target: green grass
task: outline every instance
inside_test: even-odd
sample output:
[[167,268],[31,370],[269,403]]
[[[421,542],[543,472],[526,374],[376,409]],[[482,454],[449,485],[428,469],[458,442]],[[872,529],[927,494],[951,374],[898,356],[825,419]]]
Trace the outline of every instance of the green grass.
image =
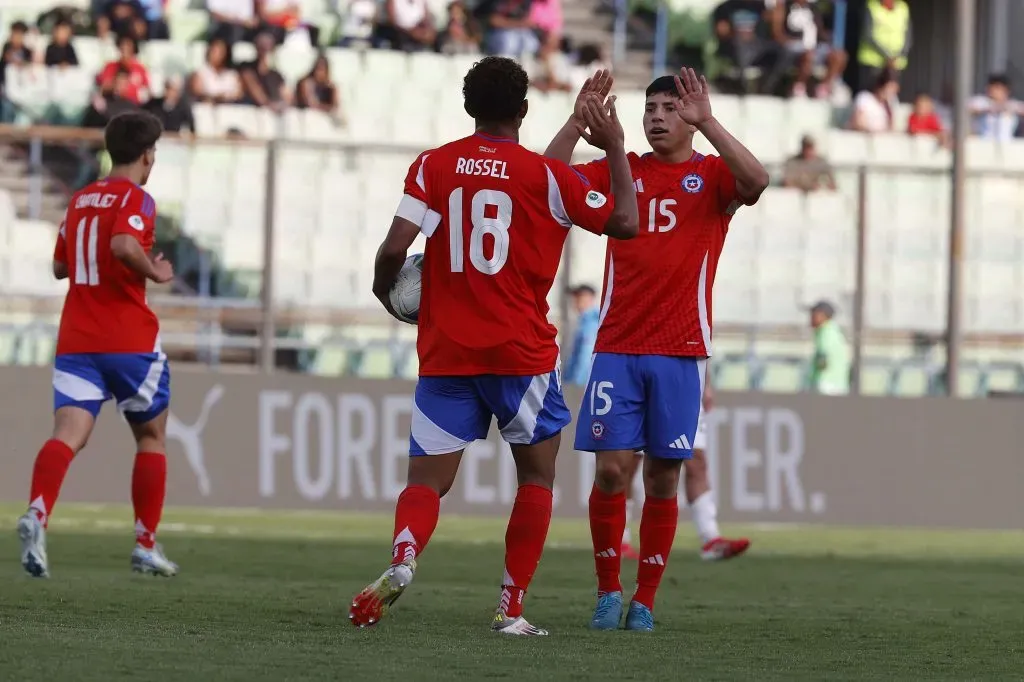
[[[413,680],[911,680],[1024,679],[1024,533],[972,533],[803,527],[729,529],[749,532],[755,542],[750,554],[739,561],[710,565],[697,561],[693,538],[684,527],[658,600],[656,633],[592,633],[585,628],[593,605],[593,572],[585,523],[557,521],[528,602],[528,618],[553,632],[548,639],[501,638],[487,631],[501,576],[503,523],[491,520],[444,518],[414,583],[387,621],[377,628],[358,632],[346,621],[348,599],[388,563],[391,520],[386,517],[285,512],[169,510],[161,536],[170,556],[182,565],[182,575],[168,582],[127,573],[131,539],[130,513],[125,508],[61,505],[50,531],[51,580],[37,581],[21,576],[13,527],[20,508],[0,505],[2,587],[0,591],[0,680],[101,681],[142,678],[156,681]],[[623,582],[630,582],[636,564],[626,563]]]

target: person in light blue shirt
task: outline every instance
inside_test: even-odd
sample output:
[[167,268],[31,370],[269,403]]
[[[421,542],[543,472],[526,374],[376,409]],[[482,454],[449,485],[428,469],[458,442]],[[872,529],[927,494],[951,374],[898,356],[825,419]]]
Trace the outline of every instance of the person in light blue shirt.
[[587,383],[600,320],[599,304],[595,287],[585,284],[574,287],[570,290],[578,316],[569,356],[563,375],[563,382],[570,384],[583,386]]

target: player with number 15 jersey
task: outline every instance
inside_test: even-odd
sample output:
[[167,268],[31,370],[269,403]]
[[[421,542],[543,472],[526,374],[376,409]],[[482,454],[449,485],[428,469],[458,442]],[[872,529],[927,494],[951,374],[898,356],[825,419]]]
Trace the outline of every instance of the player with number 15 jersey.
[[539,562],[551,516],[554,465],[561,430],[571,420],[561,392],[555,328],[547,321],[547,296],[556,275],[568,230],[575,224],[594,233],[629,239],[637,233],[637,209],[617,117],[596,98],[589,100],[585,120],[592,129],[591,139],[607,151],[612,181],[601,193],[565,163],[544,158],[518,145],[519,129],[527,112],[528,78],[520,65],[508,58],[488,57],[475,64],[464,80],[465,109],[475,120],[475,134],[420,155],[410,168],[400,206],[376,262],[374,293],[388,307],[388,294],[413,242],[420,233],[426,236],[418,326],[420,373],[413,402],[408,483],[396,506],[391,567],[355,598],[349,615],[354,625],[375,625],[414,577],[417,556],[424,550],[437,522],[440,497],[452,487],[463,450],[474,440],[486,437],[493,419],[512,449],[520,483],[506,536],[505,567],[493,630],[507,635],[546,635],[522,617],[523,598]]

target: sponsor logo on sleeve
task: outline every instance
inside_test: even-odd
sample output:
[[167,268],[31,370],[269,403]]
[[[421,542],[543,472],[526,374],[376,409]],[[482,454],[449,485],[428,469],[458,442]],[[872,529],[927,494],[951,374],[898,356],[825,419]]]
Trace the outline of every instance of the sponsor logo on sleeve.
[[596,209],[600,208],[607,203],[607,197],[599,192],[591,190],[587,193],[585,201],[586,205],[591,208]]

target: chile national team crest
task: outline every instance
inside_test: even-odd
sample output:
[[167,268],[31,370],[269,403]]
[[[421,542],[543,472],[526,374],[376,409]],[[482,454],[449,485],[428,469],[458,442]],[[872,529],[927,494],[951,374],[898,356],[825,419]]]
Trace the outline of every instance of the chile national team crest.
[[704,179],[698,174],[689,174],[682,179],[681,185],[684,190],[689,193],[698,193],[704,188]]
[[605,434],[605,426],[601,421],[595,420],[592,423],[591,430],[593,438],[597,440],[601,440]]

